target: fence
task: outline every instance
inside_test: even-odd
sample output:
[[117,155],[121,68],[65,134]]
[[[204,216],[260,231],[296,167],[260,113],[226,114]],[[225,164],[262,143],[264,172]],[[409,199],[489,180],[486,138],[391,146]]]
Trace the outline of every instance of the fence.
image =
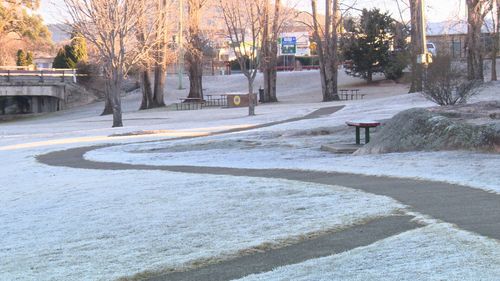
[[7,82],[25,81],[30,80],[35,80],[41,83],[45,82],[47,80],[53,82],[59,78],[61,82],[70,82],[77,83],[76,79],[77,75],[76,73],[76,69],[44,69],[34,70],[14,69],[16,68],[8,69],[4,69],[0,68],[0,77],[4,78],[3,80]]

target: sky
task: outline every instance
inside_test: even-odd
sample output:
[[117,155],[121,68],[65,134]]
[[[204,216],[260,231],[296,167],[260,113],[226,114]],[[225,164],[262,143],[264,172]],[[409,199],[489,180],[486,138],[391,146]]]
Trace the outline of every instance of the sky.
[[[445,21],[451,18],[456,19],[459,17],[464,17],[465,12],[464,7],[464,0],[426,0],[427,12],[428,21],[433,22]],[[62,0],[41,0],[41,7],[39,11],[46,23],[60,23],[65,21],[64,12],[64,5]],[[399,18],[399,16],[395,0],[345,0],[344,3],[356,3],[356,7],[361,8],[371,8],[376,7],[382,10],[386,10],[390,12],[394,18]],[[310,11],[310,0],[287,0],[291,3],[296,4],[298,9]],[[318,5],[320,9],[322,6],[322,0],[318,0]]]

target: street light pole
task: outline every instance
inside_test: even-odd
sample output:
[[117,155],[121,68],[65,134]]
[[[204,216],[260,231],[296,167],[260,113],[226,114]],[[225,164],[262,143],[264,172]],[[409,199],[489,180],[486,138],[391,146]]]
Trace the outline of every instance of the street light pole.
[[420,27],[421,37],[422,43],[421,41],[422,47],[422,51],[425,56],[423,59],[425,58],[422,63],[423,63],[425,67],[429,62],[427,53],[428,53],[426,36],[426,32],[425,13],[425,0],[420,0],[420,15],[421,13],[420,20]]
[[183,18],[184,4],[184,0],[179,0],[179,30],[178,39],[179,43],[178,58],[178,88],[179,90],[184,89],[183,86],[182,79],[183,81],[184,60],[183,43]]

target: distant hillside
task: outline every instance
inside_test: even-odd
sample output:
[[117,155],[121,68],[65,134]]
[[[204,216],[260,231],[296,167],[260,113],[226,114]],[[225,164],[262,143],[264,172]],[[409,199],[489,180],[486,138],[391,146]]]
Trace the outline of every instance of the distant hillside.
[[47,26],[52,35],[52,41],[56,44],[70,39],[70,33],[66,31],[70,28],[67,25],[63,24],[49,24]]

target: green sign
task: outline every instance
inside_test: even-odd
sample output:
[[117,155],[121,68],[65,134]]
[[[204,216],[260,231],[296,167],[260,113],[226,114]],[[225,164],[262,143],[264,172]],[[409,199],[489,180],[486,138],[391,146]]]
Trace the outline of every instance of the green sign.
[[281,48],[281,53],[284,54],[296,54],[296,45],[282,45]]
[[284,54],[296,54],[296,49],[297,41],[296,37],[285,37],[281,38],[281,53]]

